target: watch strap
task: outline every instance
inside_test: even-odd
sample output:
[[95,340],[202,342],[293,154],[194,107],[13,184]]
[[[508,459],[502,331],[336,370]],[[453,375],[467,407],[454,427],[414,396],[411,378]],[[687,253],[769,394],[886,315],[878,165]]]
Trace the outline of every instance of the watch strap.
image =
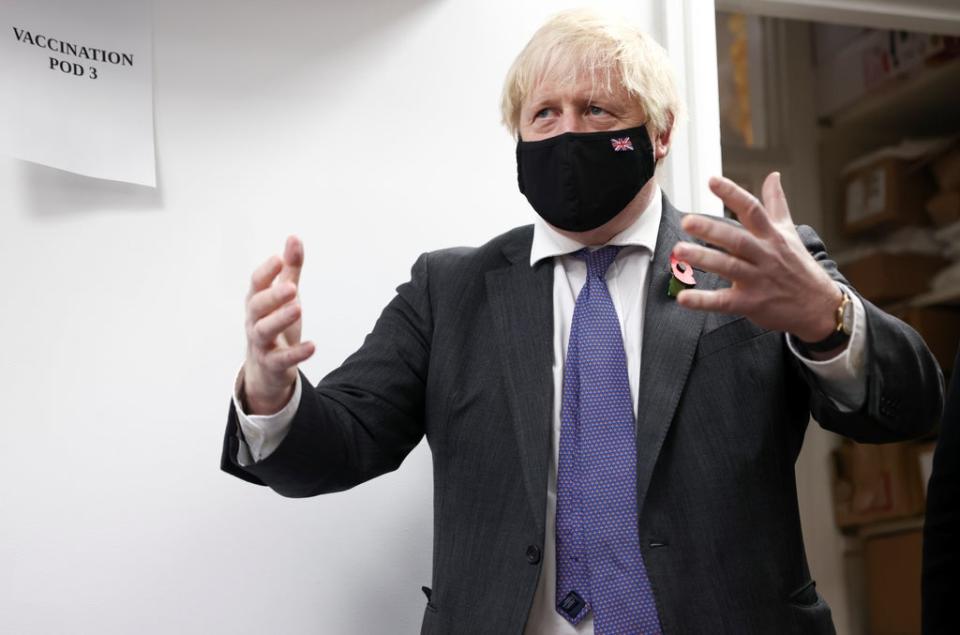
[[828,352],[836,349],[844,345],[849,341],[851,334],[844,328],[845,316],[845,312],[852,309],[852,303],[848,294],[845,290],[841,290],[843,298],[836,311],[836,328],[824,339],[812,343],[804,342],[794,336],[794,343],[802,350],[812,352]]
[[805,351],[816,352],[828,352],[836,349],[847,343],[850,338],[850,334],[842,330],[834,330],[828,337],[816,342],[810,343],[804,342],[795,337],[793,342]]

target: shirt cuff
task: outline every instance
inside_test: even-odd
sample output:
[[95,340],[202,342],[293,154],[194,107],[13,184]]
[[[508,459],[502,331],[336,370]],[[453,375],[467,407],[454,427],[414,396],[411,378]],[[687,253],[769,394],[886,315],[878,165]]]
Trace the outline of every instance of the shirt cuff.
[[288,403],[277,413],[269,415],[249,415],[244,412],[240,396],[243,390],[243,368],[237,374],[234,388],[233,401],[239,424],[238,438],[239,446],[237,459],[240,466],[244,467],[263,460],[272,454],[284,439],[290,428],[298,407],[302,392],[302,385],[299,373],[297,374],[293,393]]
[[867,325],[864,307],[860,298],[843,285],[839,285],[848,296],[854,309],[852,331],[846,347],[834,357],[827,360],[812,360],[802,355],[795,347],[790,336],[786,336],[787,345],[792,354],[800,360],[813,374],[818,380],[821,389],[841,412],[852,412],[860,409],[866,399],[867,385],[867,374],[865,368],[865,355],[867,344]]

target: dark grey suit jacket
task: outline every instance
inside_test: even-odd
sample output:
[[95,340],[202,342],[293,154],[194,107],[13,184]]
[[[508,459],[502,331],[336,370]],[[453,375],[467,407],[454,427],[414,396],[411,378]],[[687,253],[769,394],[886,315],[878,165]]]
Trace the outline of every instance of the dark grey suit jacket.
[[[237,465],[237,418],[231,406],[222,459],[223,470],[295,498],[342,490],[395,469],[426,434],[434,464],[434,540],[432,594],[425,609],[422,633],[521,633],[540,576],[545,517],[552,402],[552,263],[529,264],[532,226],[514,229],[481,247],[443,250],[422,255],[360,349],[311,390],[307,382],[290,432],[275,452],[262,462],[245,468]],[[645,311],[637,436],[637,495],[641,544],[665,633],[833,633],[830,610],[813,586],[804,553],[793,469],[811,412],[823,427],[864,442],[894,441],[923,433],[937,422],[943,404],[940,370],[916,332],[865,301],[869,338],[867,399],[860,411],[844,414],[837,410],[785,345],[783,334],[764,330],[742,317],[688,311],[667,296],[670,249],[681,238],[680,215],[665,199]],[[799,228],[806,245],[835,280],[843,281],[812,229]],[[727,284],[713,275],[700,272],[697,287],[709,289]]]

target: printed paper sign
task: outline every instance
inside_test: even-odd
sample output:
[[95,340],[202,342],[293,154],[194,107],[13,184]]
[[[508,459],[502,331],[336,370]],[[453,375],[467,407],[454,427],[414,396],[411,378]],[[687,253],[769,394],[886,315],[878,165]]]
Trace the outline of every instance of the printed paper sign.
[[153,118],[151,5],[145,0],[4,0],[0,9],[0,152],[22,159],[93,177],[156,186]]

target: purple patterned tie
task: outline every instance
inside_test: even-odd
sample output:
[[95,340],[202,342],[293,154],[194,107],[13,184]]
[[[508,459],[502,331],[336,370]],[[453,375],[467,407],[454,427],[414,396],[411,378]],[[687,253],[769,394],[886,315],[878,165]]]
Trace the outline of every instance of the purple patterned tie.
[[557,493],[556,542],[557,577],[556,590],[557,612],[575,625],[593,610],[595,635],[648,635],[661,633],[654,598],[640,550],[636,503],[636,460],[635,425],[625,351],[617,315],[604,279],[620,248],[611,246],[594,251],[582,250],[574,254],[587,262],[587,280],[576,300],[564,369]]

